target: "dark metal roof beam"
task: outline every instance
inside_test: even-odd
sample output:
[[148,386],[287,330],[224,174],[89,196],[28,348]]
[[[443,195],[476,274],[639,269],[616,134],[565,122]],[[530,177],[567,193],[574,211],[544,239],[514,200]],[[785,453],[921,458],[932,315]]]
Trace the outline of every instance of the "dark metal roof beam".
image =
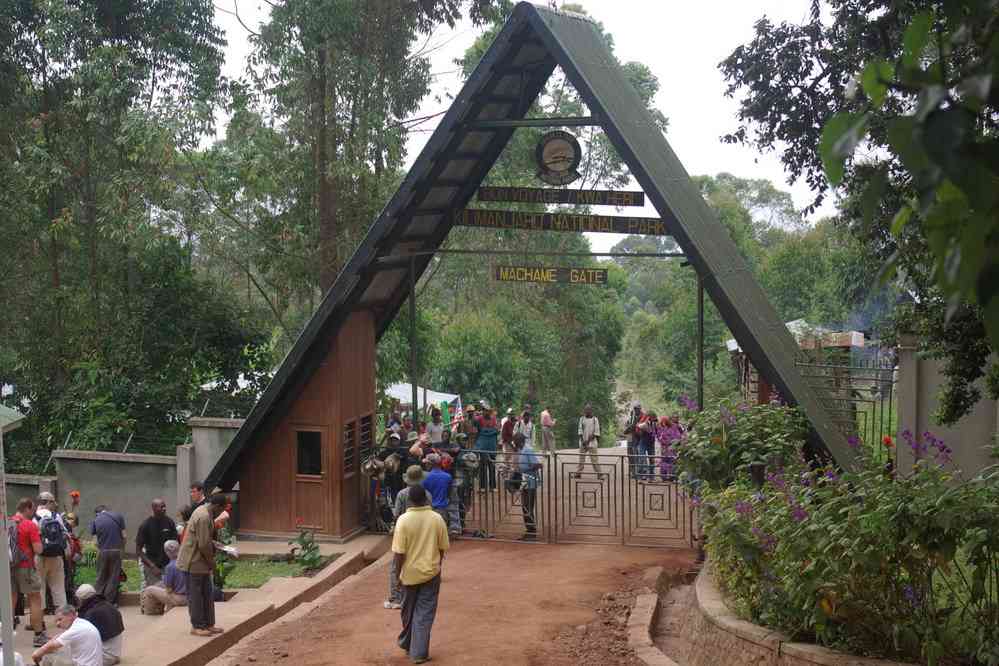
[[[445,147],[435,155],[436,162],[430,170],[426,179],[415,187],[409,210],[405,210],[400,213],[395,227],[379,244],[380,249],[391,248],[405,233],[406,226],[403,222],[412,218],[410,210],[418,208],[434,185],[434,181],[446,168],[448,161],[446,157],[451,150],[456,150],[464,139],[464,133],[456,127]],[[481,161],[477,170],[473,170],[473,174],[481,171],[481,176],[476,180],[470,176],[464,187],[453,200],[453,205],[465,205],[506,144],[511,134],[496,133],[492,138],[479,158]],[[472,96],[466,117],[476,117],[487,104],[487,99],[499,84],[503,77],[491,72],[480,93]],[[523,117],[534,100],[555,66],[555,61],[548,57],[549,68],[540,84],[534,86],[540,74],[535,70],[534,75],[523,88],[527,92],[520,108],[514,109],[512,115]],[[498,149],[495,148],[497,141],[502,141]],[[473,183],[472,188],[467,187],[469,182]],[[464,190],[469,190],[467,197]],[[486,165],[482,171],[482,163]],[[392,310],[393,317],[396,310]]]
[[[471,199],[499,156],[507,145],[514,132],[514,128],[504,128],[496,131],[484,151],[484,156],[469,175],[467,184],[457,193],[452,202],[455,207],[464,207]],[[545,69],[535,69],[522,87],[524,98],[519,107],[515,109],[513,115],[524,117],[545,85],[555,68],[557,62],[549,55]],[[376,331],[376,339],[380,339],[408,297],[407,290],[402,289],[395,295],[393,304],[386,310],[384,318],[380,321]],[[440,247],[452,227],[450,223],[439,224],[425,246]],[[417,275],[421,275],[432,259],[432,255],[416,259]]]
[[512,128],[537,127],[541,128],[548,127],[593,126],[598,126],[602,124],[600,119],[594,116],[587,116],[583,117],[562,117],[511,119],[483,120],[467,122],[465,127],[468,131],[483,130],[490,130]]
[[[466,183],[466,179],[446,178],[437,178],[431,182],[431,189],[436,188],[456,187],[460,187]],[[442,160],[440,161],[444,162],[447,160]]]

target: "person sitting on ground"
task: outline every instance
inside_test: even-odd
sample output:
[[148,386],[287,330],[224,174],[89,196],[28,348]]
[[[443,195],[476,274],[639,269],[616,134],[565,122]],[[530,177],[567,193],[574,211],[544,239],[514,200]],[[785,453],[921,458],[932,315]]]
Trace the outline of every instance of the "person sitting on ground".
[[103,666],[113,666],[121,661],[124,626],[120,611],[99,595],[94,587],[88,584],[83,584],[76,589],[76,596],[79,602],[78,614],[83,619],[94,625],[97,629],[101,638],[103,661]]
[[451,475],[442,469],[442,461],[439,455],[432,453],[425,457],[426,462],[431,468],[423,482],[423,486],[431,497],[431,505],[434,511],[440,514],[447,526],[449,519],[450,492],[453,480]]
[[[421,486],[425,478],[426,474],[420,465],[412,465],[405,471],[404,480],[407,486],[398,493],[393,508],[393,513],[396,520],[405,513],[409,505],[408,498],[411,487]],[[390,564],[389,577],[389,597],[383,604],[383,608],[396,610],[402,608],[402,591],[399,580],[399,573],[394,560]]]
[[179,542],[175,540],[169,540],[164,545],[164,550],[169,558],[169,562],[164,569],[162,580],[160,584],[146,588],[145,592],[164,606],[165,612],[176,606],[187,606],[187,575],[177,568],[177,559],[180,548]]
[[61,634],[49,640],[32,654],[33,664],[48,666],[66,662],[65,656],[71,666],[104,666],[103,653],[100,633],[92,623],[78,616],[76,608],[70,605],[65,605],[56,610],[55,620],[58,628],[63,630]]

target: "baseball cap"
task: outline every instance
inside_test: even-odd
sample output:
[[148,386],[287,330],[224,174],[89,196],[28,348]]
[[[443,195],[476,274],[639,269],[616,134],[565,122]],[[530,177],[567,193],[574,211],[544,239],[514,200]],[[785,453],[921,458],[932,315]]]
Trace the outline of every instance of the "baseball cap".
[[39,494],[38,499],[47,502],[55,501],[56,499],[54,495],[51,492],[45,491]]

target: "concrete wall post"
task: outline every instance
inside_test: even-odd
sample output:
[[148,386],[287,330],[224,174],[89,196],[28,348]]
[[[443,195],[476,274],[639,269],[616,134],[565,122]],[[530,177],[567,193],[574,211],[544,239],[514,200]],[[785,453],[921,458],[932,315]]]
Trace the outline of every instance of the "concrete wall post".
[[[898,353],[898,371],[896,388],[898,427],[898,432],[908,430],[913,433],[919,433],[920,413],[919,415],[920,375],[921,364],[917,354],[917,345],[915,337],[911,335],[902,335],[899,342]],[[907,446],[897,444],[898,461],[903,469],[909,469],[913,461],[911,451]],[[892,433],[894,438],[897,433]]]
[[190,503],[190,484],[197,479],[194,478],[195,470],[195,450],[193,445],[182,445],[176,447],[176,476],[177,507],[182,507]]
[[38,481],[38,493],[39,495],[44,492],[48,492],[50,493],[59,500],[57,477],[40,477]]

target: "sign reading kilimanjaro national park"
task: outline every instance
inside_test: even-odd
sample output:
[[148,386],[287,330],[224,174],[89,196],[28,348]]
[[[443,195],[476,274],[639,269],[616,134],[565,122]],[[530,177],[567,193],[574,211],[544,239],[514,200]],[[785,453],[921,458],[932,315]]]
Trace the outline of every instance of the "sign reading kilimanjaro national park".
[[608,273],[607,269],[587,268],[529,266],[494,266],[494,279],[498,281],[513,282],[588,284],[607,284]]
[[458,209],[453,212],[453,224],[462,226],[541,231],[587,232],[656,235],[663,236],[670,235],[663,220],[659,218],[593,215],[566,213],[548,213],[475,209]]

